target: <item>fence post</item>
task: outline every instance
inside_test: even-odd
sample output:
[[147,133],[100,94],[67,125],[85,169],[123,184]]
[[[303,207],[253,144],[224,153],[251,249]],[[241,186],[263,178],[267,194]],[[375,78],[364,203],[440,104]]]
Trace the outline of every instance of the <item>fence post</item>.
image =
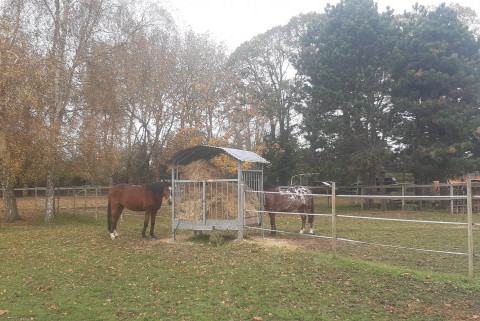
[[76,187],[74,187],[73,192],[73,203],[74,211],[74,215],[76,215]]
[[206,219],[207,221],[206,212],[206,182],[204,179],[202,182],[202,212],[203,224],[206,225]]
[[98,217],[98,189],[99,188],[95,187],[95,218],[97,221]]
[[334,259],[336,256],[336,187],[336,183],[332,181],[332,252]]
[[238,198],[237,203],[238,201],[238,220],[237,224],[238,228],[238,240],[243,240],[243,231],[244,227],[243,216],[243,207],[242,196],[243,198],[242,189],[242,162],[238,161],[237,177],[238,183],[237,181]]
[[405,187],[406,186],[402,185],[402,211],[406,210],[405,209],[405,196],[406,192]]
[[364,189],[362,186],[361,191],[361,197],[362,195],[361,200],[361,204],[360,202],[361,206],[361,207],[362,212],[364,209],[364,205],[365,199],[363,198],[364,194]]
[[[327,206],[331,205],[330,204],[330,197],[327,195]],[[329,189],[329,187],[327,187],[327,193],[328,195]]]
[[450,202],[451,214],[454,214],[454,200],[453,198],[454,194],[454,190],[453,185],[450,185],[450,194],[451,198]]
[[176,238],[175,231],[175,212],[176,202],[175,177],[176,165],[172,163],[171,178],[171,183],[172,181],[171,188],[171,195],[172,205],[171,210],[172,210],[171,214],[172,230],[172,242],[175,242]]
[[473,228],[472,201],[472,191],[471,182],[470,179],[467,183],[467,210],[468,232],[468,260],[469,278],[472,279],[473,277],[473,260],[474,256],[473,247]]
[[37,211],[37,187],[35,187],[34,196],[34,202],[35,214]]
[[61,211],[60,210],[60,189],[61,188],[57,187],[57,212]]

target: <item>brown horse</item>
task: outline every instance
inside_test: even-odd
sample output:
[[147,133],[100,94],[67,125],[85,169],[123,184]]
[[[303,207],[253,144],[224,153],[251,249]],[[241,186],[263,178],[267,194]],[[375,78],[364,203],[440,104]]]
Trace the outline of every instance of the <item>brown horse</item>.
[[[307,213],[314,214],[314,199],[311,190],[303,186],[283,187],[268,185],[264,185],[265,196],[264,197],[264,207],[265,211],[269,212],[272,234],[275,235],[276,228],[275,217],[275,213],[271,212],[292,212],[296,210],[300,213]],[[299,233],[303,234],[305,228],[307,216],[310,227],[309,233],[313,235],[313,227],[314,215],[300,215],[302,222],[302,228]]]
[[121,184],[113,186],[109,191],[108,202],[108,210],[107,214],[108,222],[108,229],[112,239],[119,235],[116,230],[118,221],[124,208],[134,211],[145,211],[144,225],[142,233],[143,238],[146,238],[146,231],[150,217],[151,220],[150,237],[155,238],[154,232],[155,220],[158,209],[161,207],[163,198],[167,199],[169,206],[171,203],[171,184],[167,182],[157,182],[145,185],[135,185]]

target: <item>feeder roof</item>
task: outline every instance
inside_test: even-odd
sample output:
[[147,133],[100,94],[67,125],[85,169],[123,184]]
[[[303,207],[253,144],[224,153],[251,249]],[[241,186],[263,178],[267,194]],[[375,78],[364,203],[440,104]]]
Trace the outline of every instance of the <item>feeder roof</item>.
[[169,161],[170,164],[187,165],[195,161],[200,160],[208,160],[218,155],[222,154],[226,154],[238,161],[259,163],[268,164],[269,162],[262,157],[253,152],[249,151],[242,150],[229,148],[210,146],[201,145],[182,150],[176,153]]

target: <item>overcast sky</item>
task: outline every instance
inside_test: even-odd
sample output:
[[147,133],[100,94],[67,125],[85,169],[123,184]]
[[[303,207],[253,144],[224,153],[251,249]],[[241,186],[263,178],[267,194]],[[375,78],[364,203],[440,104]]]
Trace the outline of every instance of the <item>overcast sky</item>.
[[[264,32],[273,27],[286,24],[293,16],[314,11],[322,13],[327,3],[335,4],[339,1],[317,0],[164,0],[167,6],[179,25],[184,28],[190,27],[197,33],[209,33],[215,40],[224,42],[229,50],[232,51],[243,42],[249,40],[256,35]],[[377,0],[379,11],[384,11],[387,6],[395,9],[395,13],[401,13],[405,10],[409,11],[416,2],[425,5],[437,5],[443,2],[450,3],[456,3],[473,8],[480,15],[480,0],[456,0],[451,1],[429,0]]]

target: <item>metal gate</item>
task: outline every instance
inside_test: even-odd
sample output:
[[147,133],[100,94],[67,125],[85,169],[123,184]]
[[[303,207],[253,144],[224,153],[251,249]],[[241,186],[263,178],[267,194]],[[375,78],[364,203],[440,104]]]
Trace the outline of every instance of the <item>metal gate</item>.
[[258,226],[262,225],[263,219],[263,170],[242,170],[242,179],[244,186],[243,200],[244,200],[243,210],[244,214],[244,226]]

